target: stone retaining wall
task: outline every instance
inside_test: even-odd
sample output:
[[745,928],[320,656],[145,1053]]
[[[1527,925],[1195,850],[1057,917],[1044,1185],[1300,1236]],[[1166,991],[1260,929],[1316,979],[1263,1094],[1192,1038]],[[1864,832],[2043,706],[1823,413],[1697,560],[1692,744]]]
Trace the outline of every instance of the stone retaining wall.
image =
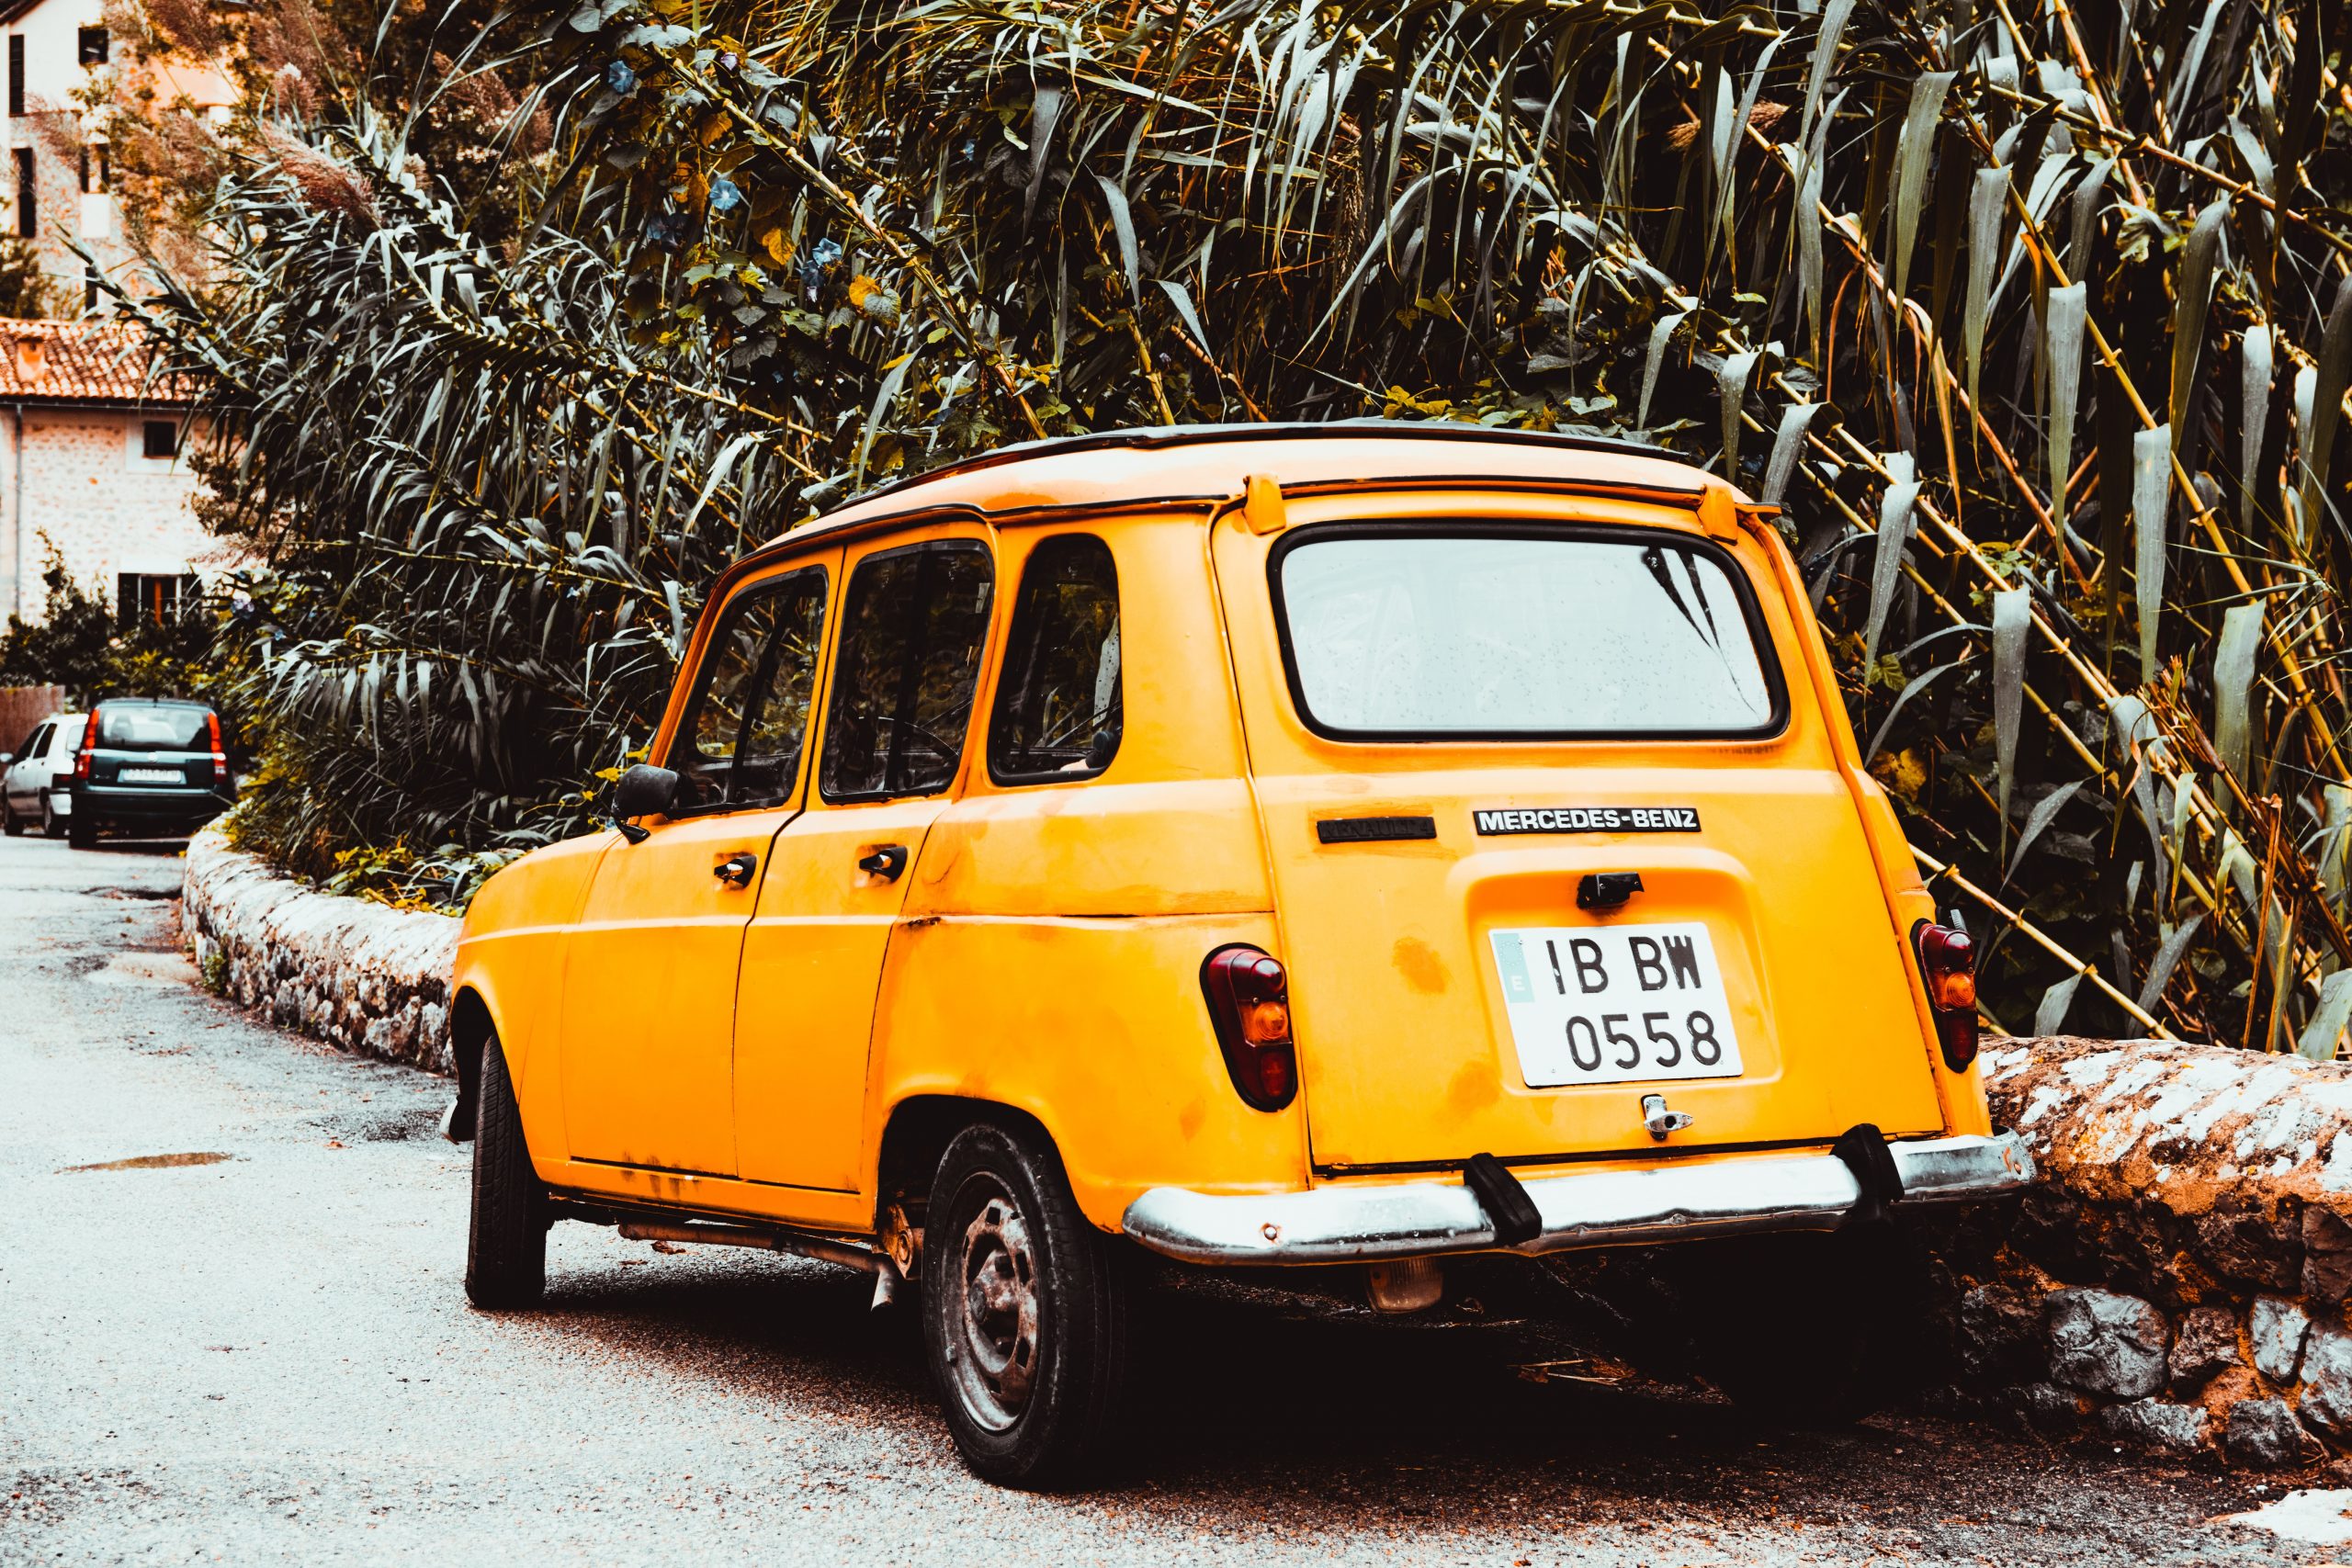
[[207,829],[189,842],[184,874],[183,928],[207,986],[289,1028],[347,1050],[446,1073],[452,1072],[448,1022],[449,984],[460,921],[448,916],[395,909],[373,901],[318,893],[272,871],[257,859],[232,849],[218,831]]
[[2041,1179],[2021,1202],[1925,1225],[1954,1358],[1952,1385],[1962,1403],[2011,1408],[2052,1434],[2090,1430],[2150,1450],[2217,1450],[2233,1463],[2280,1468],[2352,1452],[2352,1340],[2346,1312],[2352,1264],[2352,1066],[2169,1042],[2063,1039],[1990,1042],[1984,1059],[1996,1123],[2029,1139]]

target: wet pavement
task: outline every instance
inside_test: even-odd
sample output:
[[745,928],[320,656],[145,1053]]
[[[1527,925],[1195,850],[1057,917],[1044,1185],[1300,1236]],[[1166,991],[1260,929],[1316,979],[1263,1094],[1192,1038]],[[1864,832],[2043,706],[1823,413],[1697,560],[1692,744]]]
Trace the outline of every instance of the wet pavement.
[[666,1253],[578,1224],[555,1231],[545,1310],[503,1317],[472,1312],[461,1293],[468,1156],[435,1134],[448,1086],[413,1070],[350,1058],[270,1029],[204,994],[174,944],[176,846],[109,846],[94,852],[19,838],[0,852],[0,1562],[1152,1563],[2318,1563],[2352,1554],[2216,1522],[2279,1495],[2282,1482],[2130,1462],[2098,1446],[2060,1449],[1982,1426],[1903,1416],[1832,1437],[1761,1431],[1715,1403],[1515,1375],[1525,1348],[1505,1336],[1288,1321],[1239,1306],[1187,1302],[1160,1313],[1130,1452],[1102,1488],[1079,1497],[991,1490],[963,1472],[929,1406],[910,1311],[869,1312],[865,1280],[820,1265],[722,1248]]

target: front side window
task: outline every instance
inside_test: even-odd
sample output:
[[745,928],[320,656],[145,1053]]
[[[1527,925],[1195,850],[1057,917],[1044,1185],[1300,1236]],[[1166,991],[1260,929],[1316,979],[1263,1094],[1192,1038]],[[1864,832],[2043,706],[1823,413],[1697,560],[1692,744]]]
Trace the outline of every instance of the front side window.
[[1115,566],[1107,545],[1091,535],[1064,535],[1043,540],[1029,556],[1015,603],[1001,682],[989,727],[990,774],[1000,783],[1029,783],[1095,776],[1108,768],[1123,731],[1120,616]]
[[798,773],[826,609],[827,576],[822,568],[810,568],[746,589],[728,605],[707,648],[694,692],[666,765],[682,775],[681,811],[774,805],[789,796]]
[[1734,737],[1776,732],[1785,717],[1781,684],[1758,648],[1770,649],[1736,565],[1721,551],[1686,536],[1640,530],[1495,529],[1487,532],[1371,527],[1300,533],[1278,546],[1271,569],[1294,693],[1306,723],[1335,739]]
[[989,549],[975,540],[941,540],[871,555],[860,562],[848,583],[839,655],[829,710],[821,782],[826,799],[838,800],[934,794],[948,787],[955,776],[969,723],[990,613],[994,572]]

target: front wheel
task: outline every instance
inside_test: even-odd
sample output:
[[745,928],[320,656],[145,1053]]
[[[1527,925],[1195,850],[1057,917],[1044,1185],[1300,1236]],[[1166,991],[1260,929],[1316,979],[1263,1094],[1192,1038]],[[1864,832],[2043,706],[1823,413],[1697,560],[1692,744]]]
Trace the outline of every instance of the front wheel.
[[23,822],[7,805],[4,796],[0,796],[0,831],[8,837],[22,836],[26,829]]
[[959,1134],[940,1161],[924,1217],[922,1312],[927,1359],[952,1438],[967,1466],[984,1480],[1009,1486],[1046,1489],[1081,1479],[1104,1461],[1125,1376],[1126,1292],[1109,1244],[1079,1212],[1051,1144],[1030,1131],[982,1123]]
[[474,1305],[492,1311],[536,1306],[543,1294],[548,1211],[547,1193],[531,1165],[511,1077],[499,1043],[493,1035],[481,1047],[465,1291]]

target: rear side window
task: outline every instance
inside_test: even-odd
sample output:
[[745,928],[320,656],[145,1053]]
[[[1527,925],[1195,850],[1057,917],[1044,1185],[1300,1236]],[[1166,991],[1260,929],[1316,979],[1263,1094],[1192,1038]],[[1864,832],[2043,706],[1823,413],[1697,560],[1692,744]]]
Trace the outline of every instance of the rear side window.
[[41,760],[47,756],[53,729],[52,726],[45,724],[37,728],[21,748],[21,755],[28,760]]
[[1498,530],[1491,533],[1366,528],[1301,533],[1280,544],[1270,566],[1292,686],[1303,718],[1321,734],[1353,739],[1731,738],[1775,733],[1785,720],[1785,698],[1748,589],[1729,557],[1685,536],[1639,531]]
[[1029,556],[1018,592],[990,728],[989,754],[991,776],[1000,783],[1029,783],[1096,776],[1110,765],[1123,733],[1120,616],[1115,566],[1107,545],[1091,535],[1065,535],[1043,540]]
[[98,716],[97,747],[108,750],[129,751],[185,751],[209,748],[209,711],[200,708],[126,706],[103,708]]
[[994,572],[989,550],[975,540],[943,540],[871,555],[859,563],[848,582],[836,675],[830,698],[821,784],[826,799],[836,800],[935,794],[952,784],[968,728],[990,611]]
[[798,773],[826,610],[827,577],[822,568],[810,568],[747,590],[729,604],[707,649],[695,692],[666,764],[681,775],[683,810],[774,805],[789,796]]

